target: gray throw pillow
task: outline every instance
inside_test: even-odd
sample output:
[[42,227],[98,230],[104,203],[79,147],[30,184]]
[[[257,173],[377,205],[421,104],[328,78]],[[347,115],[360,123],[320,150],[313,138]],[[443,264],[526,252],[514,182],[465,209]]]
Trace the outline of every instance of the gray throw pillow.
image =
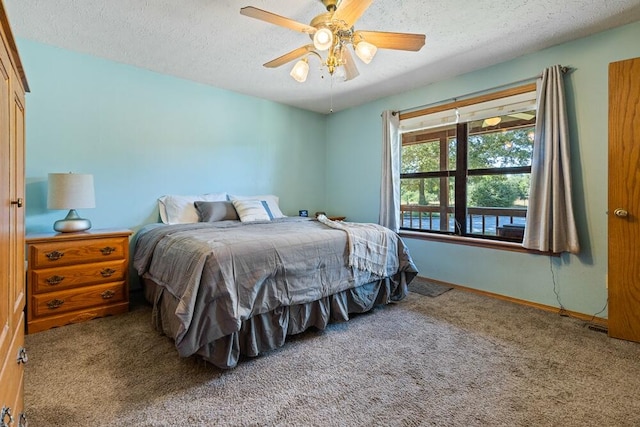
[[195,201],[194,205],[198,213],[199,218],[199,222],[213,222],[227,220],[239,220],[238,215],[232,203],[227,201],[215,201],[211,202],[207,201]]

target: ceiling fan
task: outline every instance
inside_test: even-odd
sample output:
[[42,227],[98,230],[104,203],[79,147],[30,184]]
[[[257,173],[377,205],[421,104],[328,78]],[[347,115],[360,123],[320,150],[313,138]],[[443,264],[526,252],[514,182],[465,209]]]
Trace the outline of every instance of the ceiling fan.
[[[353,25],[371,4],[373,0],[320,0],[328,11],[318,15],[312,19],[309,25],[251,6],[240,8],[240,14],[297,31],[308,34],[313,42],[295,49],[263,65],[269,68],[275,68],[300,58],[290,73],[293,78],[300,82],[305,82],[309,70],[308,55],[316,55],[332,76],[339,67],[343,67],[345,80],[350,80],[360,75],[347,46],[351,44],[356,54],[367,65],[376,53],[378,48],[413,51],[419,51],[425,43],[425,35],[406,33],[354,30]],[[318,52],[326,52],[326,59]]]

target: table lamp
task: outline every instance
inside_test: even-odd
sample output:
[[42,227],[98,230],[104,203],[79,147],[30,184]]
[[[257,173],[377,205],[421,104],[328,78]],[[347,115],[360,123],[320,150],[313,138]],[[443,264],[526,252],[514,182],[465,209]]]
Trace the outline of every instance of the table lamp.
[[69,209],[67,216],[63,219],[55,222],[53,227],[55,231],[62,232],[77,232],[87,230],[91,228],[91,222],[87,219],[81,218],[76,211],[76,209],[90,208],[95,208],[95,200],[93,179],[93,175],[89,174],[61,173],[50,173],[48,176],[48,191],[47,208],[64,210]]

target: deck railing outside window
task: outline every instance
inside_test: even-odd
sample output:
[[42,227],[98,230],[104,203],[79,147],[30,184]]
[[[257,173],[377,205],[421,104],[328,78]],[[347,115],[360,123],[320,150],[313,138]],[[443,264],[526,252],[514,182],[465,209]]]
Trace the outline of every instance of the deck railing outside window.
[[[469,207],[466,214],[467,222],[467,228],[471,235],[496,236],[517,241],[522,240],[527,209],[523,208],[470,207]],[[427,231],[438,231],[449,233],[455,233],[454,207],[448,207],[406,204],[401,206],[401,229]],[[444,222],[440,220],[443,216],[447,218]]]

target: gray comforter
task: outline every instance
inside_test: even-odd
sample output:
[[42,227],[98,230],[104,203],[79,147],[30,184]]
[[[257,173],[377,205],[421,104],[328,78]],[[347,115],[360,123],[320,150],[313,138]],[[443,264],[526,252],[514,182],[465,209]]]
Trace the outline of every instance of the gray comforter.
[[[139,275],[154,282],[161,291],[154,298],[159,299],[161,293],[169,293],[175,302],[174,327],[170,328],[180,356],[210,353],[205,347],[223,338],[237,334],[249,319],[280,311],[284,307],[303,306],[372,283],[381,283],[386,279],[385,301],[380,301],[378,286],[373,300],[384,303],[401,299],[406,295],[406,284],[418,273],[406,248],[397,234],[381,226],[373,225],[366,227],[367,239],[376,241],[362,251],[371,253],[372,258],[385,260],[384,276],[380,276],[380,268],[370,271],[349,265],[349,232],[323,224],[313,219],[292,217],[261,223],[244,223],[232,221],[178,225],[154,225],[146,227],[138,233],[133,263]],[[349,299],[370,298],[371,296],[350,292]],[[302,332],[288,330],[287,334]]]

